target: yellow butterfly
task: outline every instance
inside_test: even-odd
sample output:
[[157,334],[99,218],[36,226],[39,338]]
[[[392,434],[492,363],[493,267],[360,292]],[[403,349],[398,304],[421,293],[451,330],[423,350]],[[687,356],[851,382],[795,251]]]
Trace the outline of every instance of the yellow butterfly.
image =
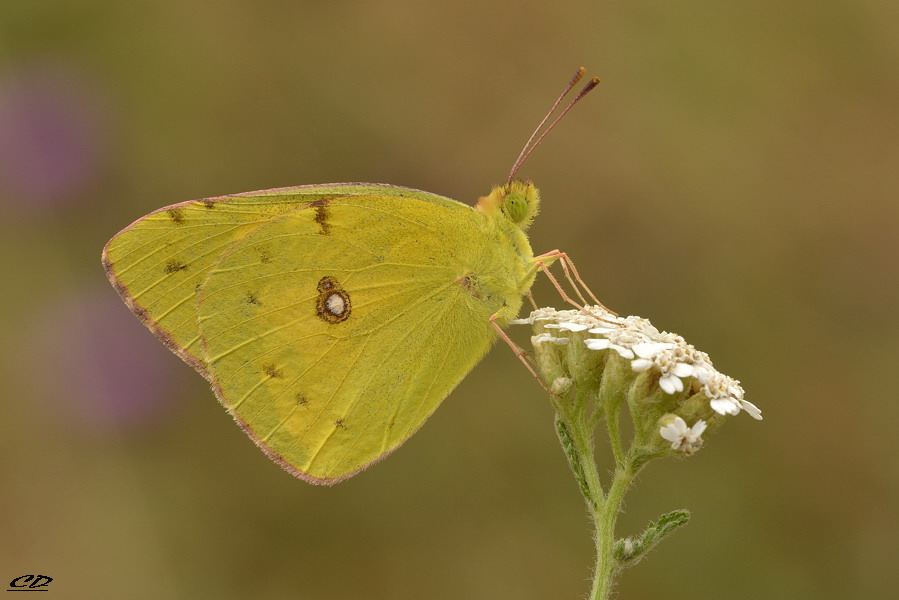
[[[581,68],[523,149],[505,185],[496,187],[473,207],[432,193],[401,187],[364,183],[323,184],[244,193],[170,205],[135,221],[110,240],[101,257],[109,279],[130,309],[173,351],[211,382],[216,396],[243,429],[268,456],[293,475],[315,484],[332,484],[349,477],[389,454],[410,437],[487,351],[519,311],[539,269],[564,256],[558,251],[535,258],[525,232],[539,208],[539,193],[532,183],[513,179],[519,167],[540,140],[530,143],[568,91],[584,74]],[[594,78],[543,135],[599,80]]]

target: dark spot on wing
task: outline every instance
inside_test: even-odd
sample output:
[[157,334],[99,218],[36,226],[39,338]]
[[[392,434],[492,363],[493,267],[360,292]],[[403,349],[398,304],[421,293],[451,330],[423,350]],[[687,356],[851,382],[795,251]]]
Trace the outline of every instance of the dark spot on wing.
[[164,272],[167,274],[171,274],[180,271],[186,270],[190,267],[188,265],[182,262],[172,259],[167,262],[164,268]]
[[261,306],[261,303],[258,298],[254,292],[248,292],[246,296],[246,303],[254,305]]
[[349,318],[351,311],[351,302],[349,294],[340,285],[334,277],[326,276],[321,279],[317,285],[318,296],[316,299],[316,314],[324,321],[331,324],[335,324],[344,321]]
[[310,202],[310,207],[314,207],[315,211],[314,220],[320,227],[319,233],[322,235],[327,235],[330,233],[331,225],[328,221],[330,214],[328,206],[329,201],[327,198]]
[[207,200],[203,201],[203,206],[207,209],[214,209],[216,204],[214,201],[210,200]]
[[261,263],[266,264],[271,263],[272,259],[270,251],[264,247],[257,247],[256,249],[259,254],[260,260]]
[[262,365],[262,370],[268,377],[280,379],[284,377],[283,371],[280,369],[278,369],[274,364],[269,363]]
[[338,428],[342,429],[346,429],[345,420],[342,418],[335,420],[335,427]]
[[305,395],[299,392],[295,395],[295,397],[297,406],[304,406],[308,404],[308,400]]
[[477,283],[477,278],[472,274],[467,274],[455,282],[462,287],[468,293],[473,297],[481,300],[482,296]]
[[182,209],[170,209],[166,212],[174,223],[180,225],[184,223],[184,217]]

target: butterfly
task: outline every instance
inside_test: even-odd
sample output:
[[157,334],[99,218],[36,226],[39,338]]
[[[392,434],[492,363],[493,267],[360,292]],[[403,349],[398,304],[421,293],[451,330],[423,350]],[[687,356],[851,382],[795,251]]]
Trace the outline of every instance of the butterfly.
[[[525,232],[539,209],[539,192],[531,182],[514,179],[518,168],[543,138],[533,139],[584,72],[581,67],[526,144],[506,181],[472,206],[428,192],[382,184],[346,183],[300,186],[229,195],[170,205],[140,218],[109,240],[101,258],[109,280],[131,311],[174,352],[209,381],[219,401],[264,453],[293,475],[313,484],[332,484],[348,478],[386,456],[408,439],[500,337],[510,342],[503,330],[518,314],[539,270],[566,255],[557,252],[535,257]],[[594,78],[542,134],[546,134],[576,102],[600,81]]]

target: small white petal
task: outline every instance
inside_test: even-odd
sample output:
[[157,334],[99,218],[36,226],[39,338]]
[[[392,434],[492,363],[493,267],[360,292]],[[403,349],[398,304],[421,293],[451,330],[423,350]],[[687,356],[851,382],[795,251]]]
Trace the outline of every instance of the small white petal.
[[628,359],[634,359],[634,354],[632,350],[618,345],[612,344],[610,347],[614,350],[623,358]]
[[667,440],[679,444],[681,439],[686,435],[688,429],[684,420],[679,416],[670,424],[665,426],[660,429],[660,435]]
[[613,333],[620,330],[615,328],[601,327],[594,328],[588,329],[588,333],[597,334],[606,334]]
[[631,365],[633,371],[638,372],[645,371],[652,367],[654,363],[650,360],[645,358],[639,358],[632,361]]
[[710,374],[708,369],[704,367],[693,365],[693,375],[699,382],[703,384],[707,383]]
[[586,330],[589,326],[577,323],[571,323],[565,322],[567,323],[559,323],[559,328],[574,332],[578,332]]
[[661,349],[656,343],[648,342],[641,342],[634,345],[633,348],[635,355],[643,359],[648,359],[658,353]]
[[707,428],[707,424],[704,420],[700,419],[695,423],[691,429],[692,434],[697,438],[699,438],[705,430]]
[[727,387],[728,391],[730,395],[737,399],[742,399],[744,391],[737,385],[732,384]]
[[673,370],[673,374],[680,378],[689,377],[693,375],[694,371],[693,366],[685,363],[677,363]]
[[667,394],[671,394],[683,391],[683,383],[677,376],[670,374],[666,374],[661,377],[659,381],[659,385]]
[[604,350],[609,348],[611,343],[608,339],[596,338],[588,339],[584,341],[585,345],[592,350]]
[[732,398],[717,398],[710,401],[710,405],[713,410],[718,413],[724,415],[726,414],[735,415],[740,412],[740,406],[734,402]]
[[741,407],[753,418],[757,420],[762,420],[761,410],[753,404],[747,401],[741,399],[740,402]]
[[634,345],[633,349],[636,355],[642,358],[650,358],[662,351],[673,347],[674,344],[654,342],[641,342]]

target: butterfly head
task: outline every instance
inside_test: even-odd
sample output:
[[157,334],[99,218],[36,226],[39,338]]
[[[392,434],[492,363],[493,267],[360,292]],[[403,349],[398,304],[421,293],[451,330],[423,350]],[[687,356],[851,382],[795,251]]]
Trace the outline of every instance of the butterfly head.
[[539,210],[539,193],[535,186],[529,181],[514,180],[506,184],[494,187],[488,196],[479,198],[476,208],[486,214],[501,214],[523,230],[527,229]]

